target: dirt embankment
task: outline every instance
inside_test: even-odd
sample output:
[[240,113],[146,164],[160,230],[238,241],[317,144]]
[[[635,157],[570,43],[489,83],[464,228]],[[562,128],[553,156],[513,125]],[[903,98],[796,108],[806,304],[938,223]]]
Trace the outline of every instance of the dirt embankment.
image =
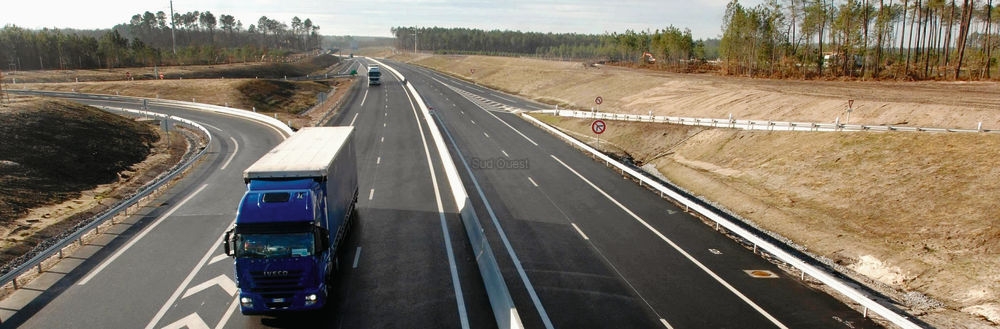
[[170,153],[155,126],[110,114],[98,109],[64,101],[39,98],[15,98],[13,102],[0,105],[0,155],[0,234],[4,239],[0,244],[0,264],[21,255],[42,241],[55,236],[105,208],[178,161],[184,151],[186,143],[183,138],[175,138]]
[[[612,152],[628,153],[640,164],[652,165],[673,182],[722,205],[763,227],[863,275],[905,304],[913,314],[937,327],[976,328],[1000,325],[1000,212],[994,202],[1000,198],[1000,168],[996,164],[1000,135],[943,133],[827,133],[743,131],[633,123],[611,122],[602,139]],[[1000,129],[1000,84],[989,82],[963,83],[903,82],[779,81],[635,71],[610,67],[586,68],[578,63],[472,56],[422,56],[403,59],[526,97],[567,107],[589,108],[598,94],[604,98],[600,111],[678,116],[745,119],[830,122],[846,119],[847,99],[855,99],[850,123],[973,128],[981,121],[985,129]],[[548,121],[584,140],[592,139],[589,120],[548,117]],[[919,297],[924,293],[934,300]]]
[[[343,78],[315,81],[289,81],[285,78],[312,75],[321,75],[342,63],[339,57],[329,55],[313,56],[291,63],[251,63],[170,67],[125,68],[109,70],[70,70],[24,71],[5,74],[5,88],[88,93],[186,101],[250,110],[272,115],[296,129],[317,120],[307,113],[318,101],[320,94],[328,93],[327,100],[336,99],[349,89],[354,80],[349,78]],[[164,79],[157,79],[157,74],[162,74]]]
[[[14,97],[13,101],[0,104],[0,144],[0,238],[0,264],[21,255],[44,240],[57,236],[110,205],[177,163],[187,147],[185,137],[172,138],[168,147],[157,128],[72,102],[30,97]],[[219,73],[302,75],[324,71],[331,63],[323,56],[294,64],[268,65],[243,65],[161,68],[156,70],[182,72],[189,79],[138,80],[122,81],[120,76],[126,69],[110,72],[98,70],[72,73],[94,82],[64,82],[68,71],[17,72],[17,79],[40,81],[58,81],[62,83],[37,83],[4,85],[15,89],[50,90],[182,100],[256,110],[275,116],[295,128],[319,124],[321,119],[328,118],[334,106],[350,89],[354,82],[351,78],[317,82],[292,82],[275,79],[190,79],[192,77],[214,76]],[[331,93],[323,103],[318,103],[320,93]]]
[[349,78],[339,78],[327,81],[311,82],[253,79],[209,79],[123,81],[76,83],[34,83],[17,85],[17,89],[75,92],[97,94],[117,95],[158,99],[168,99],[216,105],[255,111],[274,116],[296,128],[309,125],[314,119],[306,112],[316,105],[320,94],[327,93],[327,100],[339,99],[355,81]]

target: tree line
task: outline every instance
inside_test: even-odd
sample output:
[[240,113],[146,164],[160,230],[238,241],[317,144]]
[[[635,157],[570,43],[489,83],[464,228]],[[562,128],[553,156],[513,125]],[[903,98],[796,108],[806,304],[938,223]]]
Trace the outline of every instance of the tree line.
[[289,24],[263,16],[247,27],[233,16],[224,14],[217,17],[210,12],[174,13],[172,21],[163,11],[147,13],[133,15],[129,22],[106,30],[43,29],[31,30],[8,24],[0,32],[0,70],[74,69],[88,69],[163,65],[208,64],[267,60],[282,57],[291,51],[302,51],[318,48],[320,43],[319,27],[309,19],[293,18]]
[[[684,65],[692,59],[708,59],[718,55],[712,47],[713,43],[701,40],[693,40],[690,30],[671,26],[661,30],[651,31],[639,31],[627,30],[623,33],[612,33],[601,35],[566,33],[544,33],[501,30],[485,30],[464,28],[416,27],[394,27],[390,29],[395,39],[395,48],[404,50],[430,51],[440,53],[499,55],[521,56],[525,55],[566,60],[587,60],[640,63],[669,67],[677,65]],[[654,63],[649,61],[642,55],[647,52],[659,60]]]
[[998,41],[997,24],[1000,13],[990,0],[878,0],[792,0],[773,0],[751,8],[744,7],[736,0],[728,4],[724,17],[721,49],[724,72],[737,75],[769,77],[843,77],[891,79],[989,79],[996,74]]

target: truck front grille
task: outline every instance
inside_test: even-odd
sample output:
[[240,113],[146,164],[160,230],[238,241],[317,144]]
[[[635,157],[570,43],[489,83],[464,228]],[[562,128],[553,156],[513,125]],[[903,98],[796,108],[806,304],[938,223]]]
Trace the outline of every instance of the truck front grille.
[[250,272],[256,291],[260,293],[279,292],[295,291],[300,289],[305,286],[303,282],[305,278],[302,270],[290,270],[286,271],[252,271]]

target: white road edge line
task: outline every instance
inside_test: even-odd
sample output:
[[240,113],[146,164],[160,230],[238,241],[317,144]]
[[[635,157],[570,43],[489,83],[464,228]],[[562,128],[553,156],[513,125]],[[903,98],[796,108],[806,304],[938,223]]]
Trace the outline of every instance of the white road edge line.
[[[491,205],[469,165],[460,149],[455,147],[457,158],[460,159],[474,186],[494,226],[504,245],[506,250],[512,261],[524,286],[528,293],[546,329],[555,329],[531,282],[527,275],[519,258],[514,250]],[[453,146],[456,142],[447,127],[442,124],[440,127],[445,133]]]
[[467,312],[461,285],[458,278],[457,267],[451,241],[451,237],[448,229],[439,186],[428,145],[417,109],[410,94],[407,91],[407,96],[417,123],[423,145],[428,166],[431,177],[442,230],[444,237],[445,248],[447,252],[452,281],[458,308],[462,328],[466,329],[470,328]]
[[239,144],[235,139],[234,137],[230,137],[230,141],[231,140],[235,146],[235,147],[233,151],[228,158],[225,163],[221,166],[219,170],[225,170],[237,154],[239,150]]
[[358,117],[360,113],[361,112],[357,113],[356,113],[352,120],[349,124],[349,126],[354,126],[354,124]]
[[167,212],[162,215],[154,222],[148,226],[125,245],[103,262],[76,285],[85,285],[98,274],[107,266],[114,261],[150,232],[167,218],[207,187],[208,185],[204,184],[173,207]]
[[359,245],[359,247],[357,247],[356,252],[353,263],[352,268],[358,268],[359,260],[362,249]]
[[576,231],[582,236],[584,240],[589,240],[589,238],[575,223],[571,223],[571,224]]
[[[539,144],[534,141],[515,128],[505,121],[501,119],[490,111],[484,108],[477,103],[470,100],[472,103],[481,109],[486,113],[493,117],[511,129],[522,137],[535,146],[539,146]],[[445,83],[440,80],[431,78],[441,84],[449,87],[450,88],[456,88]],[[464,97],[466,95],[461,95]],[[466,97],[467,101],[469,99]]]
[[[216,241],[210,246],[204,256],[199,261],[182,283],[178,287],[168,300],[163,305],[153,318],[144,329],[153,329],[185,289],[208,260],[223,241],[225,235],[220,235]],[[235,225],[235,220],[227,226],[228,227]]]
[[582,175],[555,156],[549,155],[556,161],[562,165],[575,175],[593,188],[613,203],[632,217],[694,264],[734,294],[769,320],[778,327],[784,329],[789,329],[783,324],[754,302],[716,274],[710,269],[685,251],[678,245],[657,230],[640,217]]
[[237,308],[238,304],[239,296],[237,295],[231,303],[229,307],[218,324],[213,329],[221,329],[225,327],[229,320],[235,312]]

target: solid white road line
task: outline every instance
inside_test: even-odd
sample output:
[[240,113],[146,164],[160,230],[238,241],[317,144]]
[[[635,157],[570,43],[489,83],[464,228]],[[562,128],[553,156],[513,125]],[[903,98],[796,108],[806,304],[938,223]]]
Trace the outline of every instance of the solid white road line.
[[209,262],[209,264],[213,264],[226,259],[230,258],[231,257],[227,255],[223,253],[224,254],[220,254],[212,258]]
[[[207,251],[197,264],[191,271],[184,281],[179,285],[175,291],[146,326],[145,329],[153,329],[185,289],[188,286],[195,276],[207,262],[207,261],[223,241],[225,235],[220,235],[216,241],[212,244],[210,246]],[[235,220],[226,226],[230,227],[235,224]]]
[[576,231],[582,236],[584,240],[589,240],[589,238],[575,223],[571,223],[571,224]]
[[239,299],[239,295],[236,295],[226,312],[223,316],[221,320],[213,329],[221,329],[225,327],[229,320],[235,312],[237,308]]
[[98,274],[107,266],[114,261],[152,230],[184,205],[209,185],[205,184],[200,187],[177,204],[166,213],[162,215],[154,222],[148,226],[140,233],[122,247],[110,257],[103,262],[96,268],[78,283],[78,285],[85,285]]
[[775,325],[780,328],[787,329],[787,327],[750,299],[716,274],[710,269],[685,251],[678,245],[657,230],[640,217],[582,175],[555,156],[549,155],[556,161],[562,165],[613,203],[628,214],[645,227],[702,270],[711,277],[769,320]]
[[359,107],[362,108],[363,108],[364,105],[368,94],[368,89],[365,89],[365,92],[363,97],[362,102],[361,102]]
[[[457,157],[461,161],[486,209],[497,232],[522,281],[546,329],[553,329],[554,327],[531,282],[526,273],[523,266],[514,250],[491,205],[480,185],[475,175],[460,149],[456,147],[455,149]],[[456,145],[456,142],[445,124],[440,126],[445,133],[452,145]]]
[[239,143],[236,141],[234,137],[230,137],[231,140],[234,145],[234,150],[233,150],[228,158],[222,166],[221,166],[219,170],[225,170],[234,158],[238,152],[239,150]]
[[[534,141],[515,128],[505,121],[501,119],[490,111],[484,108],[477,103],[473,102],[476,106],[483,110],[486,113],[502,123],[522,137],[532,144],[538,146],[539,144]],[[443,85],[449,86],[440,80],[434,79],[434,80]],[[454,88],[456,87],[451,87]]]
[[349,126],[354,126],[354,124],[358,117],[360,113],[361,112],[357,113],[356,113],[352,120],[349,124]]
[[358,248],[357,246],[356,253],[354,259],[352,268],[358,268],[359,261],[362,248],[359,246]]
[[470,328],[467,312],[461,285],[458,278],[457,267],[454,253],[451,242],[451,237],[448,229],[437,177],[434,168],[427,140],[423,130],[423,126],[412,97],[408,92],[407,97],[410,102],[411,108],[416,120],[420,134],[432,182],[442,230],[444,239],[445,247],[447,253],[453,286],[462,328],[466,329]]

